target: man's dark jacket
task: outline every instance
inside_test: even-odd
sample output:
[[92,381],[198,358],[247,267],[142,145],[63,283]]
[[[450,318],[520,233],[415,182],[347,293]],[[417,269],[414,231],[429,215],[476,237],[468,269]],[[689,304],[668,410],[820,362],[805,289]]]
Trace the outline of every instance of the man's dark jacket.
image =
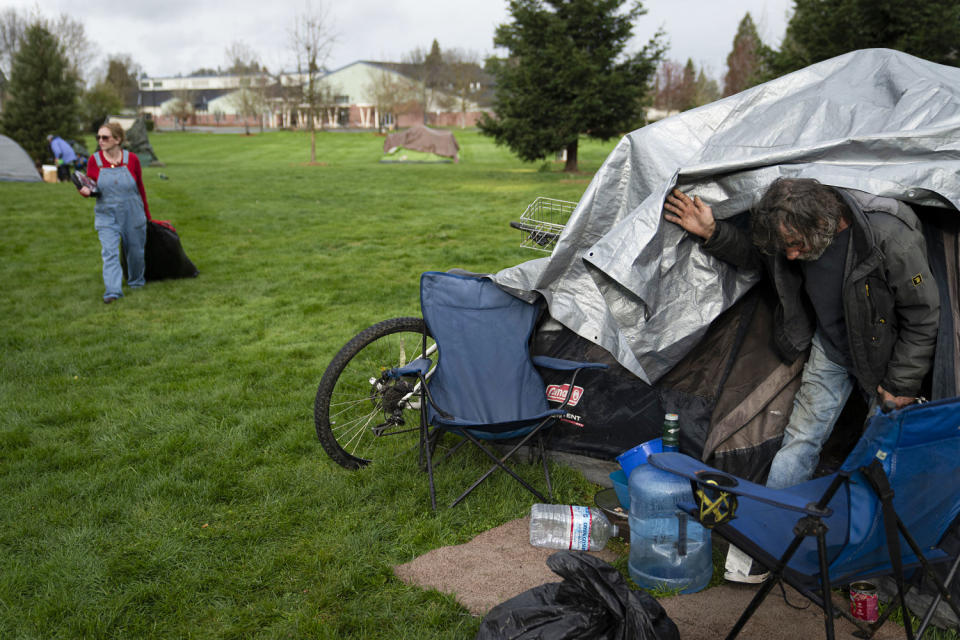
[[[937,337],[939,312],[939,294],[928,263],[925,243],[919,221],[910,207],[899,201],[850,189],[837,189],[852,212],[852,229],[843,277],[843,307],[854,374],[865,391],[873,395],[878,385],[894,395],[911,397],[918,394],[923,378],[930,367]],[[769,256],[757,251],[747,234],[728,222],[717,221],[715,233],[702,245],[705,251],[738,267],[759,268],[763,263],[774,283],[780,301],[775,315],[774,338],[783,357],[792,362],[809,347],[816,327],[816,319],[804,289],[800,266],[781,254]]]

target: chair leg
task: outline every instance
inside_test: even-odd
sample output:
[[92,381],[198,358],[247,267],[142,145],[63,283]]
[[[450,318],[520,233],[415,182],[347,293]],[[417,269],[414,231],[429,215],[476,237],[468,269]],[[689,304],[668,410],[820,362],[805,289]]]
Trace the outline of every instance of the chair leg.
[[[425,455],[428,475],[430,497],[432,510],[436,512],[436,497],[432,459],[432,446],[428,426],[425,406],[421,411],[421,421],[420,438],[421,456]],[[421,394],[421,405],[423,408],[423,398]]]
[[819,562],[820,566],[821,586],[823,597],[823,607],[827,640],[834,640],[835,636],[834,624],[833,607],[829,574],[829,565],[827,557],[825,537],[826,528],[819,522],[816,529]]
[[916,636],[917,640],[922,640],[922,636],[929,625],[936,610],[944,596],[945,592],[947,601],[957,617],[960,618],[960,608],[954,600],[948,590],[954,579],[960,566],[960,553],[955,559],[942,586],[937,579],[938,593],[925,614],[922,620]]
[[549,469],[546,458],[544,444],[542,435],[538,432],[538,441],[540,457],[543,467],[549,497],[551,502],[553,501],[553,495],[552,486]]
[[480,443],[478,439],[465,430],[461,433],[467,438],[496,464],[489,469],[450,505],[452,507],[459,503],[494,472],[498,469],[502,469],[510,475],[541,501],[546,502],[547,500],[542,494],[510,468],[504,464],[513,454],[539,432],[539,427],[527,435],[503,457],[499,458]]
[[442,461],[446,461],[456,453],[459,449],[465,445],[469,441],[462,439],[455,444],[452,448],[443,455]]
[[[782,581],[783,573],[788,563],[806,537],[814,531],[811,527],[815,527],[819,524],[818,520],[808,517],[802,519],[794,529],[796,535],[771,571],[771,577],[763,583],[749,604],[726,637],[726,640],[734,640],[777,583]],[[828,628],[828,640],[833,640],[831,619]],[[822,563],[825,559],[825,548],[824,555],[821,559]],[[829,589],[824,592],[829,596]]]

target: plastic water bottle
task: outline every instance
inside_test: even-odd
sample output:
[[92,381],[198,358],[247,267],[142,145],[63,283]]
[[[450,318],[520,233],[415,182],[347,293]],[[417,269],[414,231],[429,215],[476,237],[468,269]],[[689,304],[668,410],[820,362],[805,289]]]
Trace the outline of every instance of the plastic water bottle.
[[599,510],[582,506],[542,504],[534,504],[531,509],[530,518],[530,542],[532,546],[555,549],[593,551],[603,549],[610,537],[617,536],[617,527],[611,524],[603,513]]
[[[694,501],[688,479],[656,468],[649,464],[642,464],[631,472],[629,480],[630,505],[629,516],[631,539],[628,568],[631,578],[640,586],[647,589],[679,590],[683,593],[692,593],[703,589],[712,578],[712,554],[710,532],[677,507],[678,503]],[[679,428],[676,414],[667,414],[664,425],[663,441],[664,451],[676,450],[679,437]]]

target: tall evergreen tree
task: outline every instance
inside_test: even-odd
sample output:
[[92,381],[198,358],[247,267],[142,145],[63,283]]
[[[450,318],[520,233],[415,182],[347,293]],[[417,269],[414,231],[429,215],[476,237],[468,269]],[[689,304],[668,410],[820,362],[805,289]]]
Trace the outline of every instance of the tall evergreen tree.
[[438,41],[434,38],[429,54],[424,58],[424,63],[426,80],[425,85],[431,89],[439,89],[444,85],[445,81],[444,75],[445,67],[445,63]]
[[728,71],[724,79],[724,88],[723,95],[727,96],[735,94],[759,83],[764,78],[763,63],[763,45],[751,16],[748,11],[739,24],[738,29],[733,41],[732,49],[727,58]]
[[605,141],[643,124],[643,101],[664,49],[659,31],[638,53],[626,53],[635,20],[646,12],[637,0],[509,0],[512,22],[498,26],[493,42],[509,52],[508,58],[488,60],[488,71],[495,76],[497,84],[494,106],[495,118],[484,116],[479,125],[482,132],[507,146],[523,160],[534,161],[561,150],[567,151],[566,171],[577,171],[578,138],[582,133]]
[[721,93],[717,81],[711,77],[707,75],[706,71],[702,66],[698,73],[695,85],[695,102],[697,106],[707,104],[721,98]]
[[684,89],[683,98],[683,102],[681,106],[681,110],[686,110],[694,108],[699,105],[697,104],[696,85],[696,69],[691,58],[688,59],[683,71],[683,85]]
[[770,51],[768,57],[772,76],[780,75],[853,50],[878,47],[896,49],[937,63],[960,66],[960,3],[953,0],[819,0],[795,0],[795,11],[788,24],[786,35],[779,51]]
[[67,137],[74,137],[78,129],[78,112],[77,108],[78,86],[77,79],[56,38],[40,23],[31,26],[25,31],[20,48],[14,57],[8,87],[8,97],[0,123],[3,132],[20,144],[36,163],[40,163],[51,154],[45,138],[49,134],[57,134]]

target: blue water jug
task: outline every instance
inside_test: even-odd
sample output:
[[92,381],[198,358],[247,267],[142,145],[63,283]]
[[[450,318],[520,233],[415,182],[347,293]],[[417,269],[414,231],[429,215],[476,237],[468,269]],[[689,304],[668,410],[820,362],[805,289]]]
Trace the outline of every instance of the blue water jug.
[[629,478],[630,505],[629,514],[630,536],[629,575],[642,588],[660,590],[678,590],[682,593],[692,593],[703,589],[712,577],[712,556],[710,532],[690,516],[678,509],[677,503],[693,501],[689,480],[643,463],[632,471]]

